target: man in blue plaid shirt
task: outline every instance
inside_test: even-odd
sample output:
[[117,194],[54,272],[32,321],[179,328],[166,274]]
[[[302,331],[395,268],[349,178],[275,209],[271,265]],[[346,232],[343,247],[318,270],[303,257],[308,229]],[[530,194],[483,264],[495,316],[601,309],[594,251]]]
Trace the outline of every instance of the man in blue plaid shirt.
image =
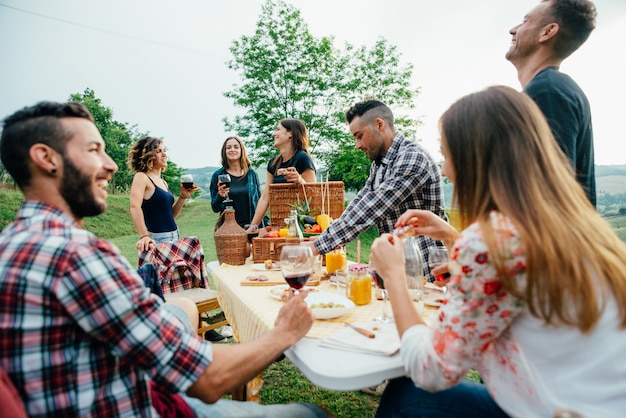
[[[332,222],[325,232],[314,241],[315,252],[324,254],[353,240],[370,227],[376,225],[379,233],[391,233],[400,215],[409,209],[419,209],[428,210],[447,220],[444,210],[444,198],[439,168],[426,149],[417,143],[408,140],[395,130],[393,114],[388,106],[378,100],[369,100],[357,103],[346,112],[346,118],[351,132],[356,141],[356,148],[366,153],[372,162],[369,177],[364,187],[345,210],[340,218]],[[422,255],[425,275],[432,281],[427,262],[428,247],[436,244],[430,237],[420,236],[418,240]]]
[[[169,416],[222,417],[227,416],[326,417],[321,409],[311,404],[265,405],[219,399],[223,394],[253,378],[308,332],[314,318],[301,297],[292,297],[283,307],[272,330],[252,343],[216,346],[199,338],[185,313],[164,303],[147,289],[141,278],[115,246],[81,228],[84,216],[97,216],[106,210],[107,187],[118,167],[105,151],[105,144],[87,108],[83,104],[43,102],[15,113],[5,120],[0,145],[1,161],[26,196],[15,221],[0,232],[0,365],[17,389],[30,417],[72,416],[151,417],[160,412],[169,412]],[[190,301],[194,317],[199,315],[194,303]]]

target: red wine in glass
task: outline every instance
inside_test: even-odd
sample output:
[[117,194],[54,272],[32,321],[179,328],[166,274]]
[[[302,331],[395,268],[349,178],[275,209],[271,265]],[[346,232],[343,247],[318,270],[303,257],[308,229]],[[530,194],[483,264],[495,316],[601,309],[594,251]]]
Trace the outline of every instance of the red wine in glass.
[[[231,178],[229,174],[220,174],[222,175],[218,175],[218,182],[225,185],[227,189],[228,188],[229,188],[231,182]],[[232,202],[232,201],[229,197],[227,192],[225,196],[224,202]]]
[[192,190],[193,188],[194,183],[192,182],[183,182],[182,184],[184,188],[188,190]]
[[309,273],[305,273],[303,274],[297,274],[289,275],[285,276],[285,279],[291,288],[296,289],[300,289],[304,287],[304,286],[308,281],[311,274]]

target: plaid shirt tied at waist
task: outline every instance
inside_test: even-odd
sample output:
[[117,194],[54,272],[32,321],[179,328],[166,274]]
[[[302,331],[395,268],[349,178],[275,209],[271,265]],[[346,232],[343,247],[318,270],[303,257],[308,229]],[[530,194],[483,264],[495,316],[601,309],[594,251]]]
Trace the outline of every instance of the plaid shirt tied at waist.
[[188,237],[182,238],[174,242],[162,242],[157,244],[149,250],[140,252],[139,255],[138,267],[142,267],[145,263],[149,263],[155,266],[158,272],[160,282],[164,294],[190,289],[195,287],[208,288],[208,276],[204,262],[204,256],[203,249],[197,236]]

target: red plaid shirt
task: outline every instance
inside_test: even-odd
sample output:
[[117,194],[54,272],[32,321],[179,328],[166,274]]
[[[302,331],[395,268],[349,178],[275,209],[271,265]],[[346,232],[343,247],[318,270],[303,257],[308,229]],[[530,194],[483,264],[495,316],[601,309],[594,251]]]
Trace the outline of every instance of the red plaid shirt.
[[139,255],[138,267],[142,267],[144,263],[149,263],[153,265],[157,268],[162,288],[164,294],[189,289],[196,287],[208,288],[208,276],[204,262],[204,256],[203,249],[198,238],[194,236],[190,237],[182,238],[175,242],[163,242],[159,243],[147,251],[140,252]]
[[27,201],[22,206],[14,223],[6,227],[0,235],[0,367],[5,370],[18,390],[30,417],[99,416],[123,417],[154,416],[148,383],[148,377],[162,388],[172,392],[184,391],[200,376],[212,358],[212,347],[193,333],[188,333],[176,318],[160,308],[161,301],[150,293],[137,273],[114,245],[78,227],[71,218],[59,210],[39,202]]

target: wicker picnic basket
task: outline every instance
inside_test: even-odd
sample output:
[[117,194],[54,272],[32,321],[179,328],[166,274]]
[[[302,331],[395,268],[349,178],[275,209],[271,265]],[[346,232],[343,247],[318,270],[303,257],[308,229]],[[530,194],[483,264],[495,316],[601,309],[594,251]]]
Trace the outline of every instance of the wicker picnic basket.
[[245,264],[246,256],[247,232],[236,223],[235,218],[235,211],[231,209],[227,209],[223,211],[224,219],[224,223],[214,232],[214,237],[217,255],[218,260],[220,264],[224,263],[232,265],[241,265]]
[[277,263],[280,259],[280,253],[281,249],[286,243],[286,238],[261,238],[255,237],[252,241],[252,255],[254,263],[262,263],[266,260],[271,260]]
[[[272,228],[276,229],[284,227],[284,219],[288,217],[291,207],[288,205],[312,199],[309,206],[313,213],[313,217],[322,213],[326,213],[333,219],[340,217],[344,210],[344,183],[341,181],[332,181],[328,182],[323,182],[300,184],[286,183],[270,184],[270,204],[269,209]],[[324,193],[324,207],[322,210],[322,196]]]

